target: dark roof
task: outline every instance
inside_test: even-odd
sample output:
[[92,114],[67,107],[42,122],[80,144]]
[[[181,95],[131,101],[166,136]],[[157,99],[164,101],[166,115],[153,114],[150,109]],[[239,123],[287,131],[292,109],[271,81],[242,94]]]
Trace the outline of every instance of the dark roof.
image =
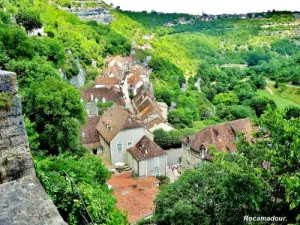
[[237,120],[210,126],[204,129],[196,134],[189,137],[183,139],[183,143],[190,145],[191,149],[199,153],[202,146],[208,149],[209,145],[213,145],[217,151],[221,152],[230,151],[236,151],[236,146],[234,142],[234,137],[235,139],[237,133],[244,133],[247,141],[252,142],[254,141],[252,134],[256,129],[252,124],[250,118],[241,119]]
[[97,124],[99,121],[101,117],[102,116],[95,116],[91,117],[88,117],[87,123],[81,128],[81,144],[82,144],[89,148],[96,148],[101,146],[99,138],[99,135],[96,128]]
[[163,149],[159,146],[153,141],[148,138],[149,137],[143,136],[139,142],[135,145],[127,149],[127,150],[137,161],[141,161],[147,159],[158,157],[166,154]]
[[101,118],[97,125],[97,130],[106,141],[109,142],[122,130],[131,129],[145,126],[143,124],[143,123],[135,118],[126,111],[116,104],[113,105],[115,106],[113,106],[106,111],[105,112]]
[[123,94],[120,92],[111,87],[106,87],[102,88],[87,88],[81,89],[81,98],[86,102],[92,102],[91,97],[92,94],[94,99],[97,98],[101,103],[103,97],[104,98],[108,101],[116,102],[121,105],[125,105],[124,99],[123,98]]

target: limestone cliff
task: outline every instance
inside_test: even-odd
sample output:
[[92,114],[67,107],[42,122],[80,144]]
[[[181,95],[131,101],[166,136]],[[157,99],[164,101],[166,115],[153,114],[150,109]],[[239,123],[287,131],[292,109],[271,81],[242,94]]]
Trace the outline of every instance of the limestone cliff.
[[9,110],[0,108],[0,225],[62,225],[66,224],[59,214],[55,206],[37,179],[32,159],[30,153],[21,106],[21,101],[18,95],[16,74],[0,70],[0,93],[7,93],[11,96],[12,106]]

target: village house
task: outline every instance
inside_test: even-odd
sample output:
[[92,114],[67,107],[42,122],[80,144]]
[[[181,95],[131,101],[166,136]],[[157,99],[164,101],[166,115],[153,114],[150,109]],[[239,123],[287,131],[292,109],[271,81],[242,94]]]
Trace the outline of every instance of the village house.
[[103,147],[103,157],[107,159],[107,161],[114,165],[117,163],[122,163],[127,164],[127,149],[135,145],[143,136],[147,136],[148,138],[152,140],[153,136],[144,125],[142,121],[140,121],[122,108],[120,105],[114,104],[112,107],[105,111],[103,115],[97,125],[97,130],[99,134],[100,143]]
[[128,76],[127,81],[129,89],[129,92],[131,96],[135,96],[140,88],[144,85],[143,79],[140,76],[132,74]]
[[112,175],[111,179],[107,181],[108,187],[113,190],[114,197],[116,198],[117,202],[116,206],[119,210],[128,214],[128,219],[130,224],[135,224],[143,219],[149,219],[154,214],[155,208],[154,201],[159,191],[159,180],[152,176],[137,179],[131,178],[131,173],[124,173],[122,174],[118,174]]
[[101,153],[102,153],[102,146],[100,142],[99,135],[96,128],[97,124],[99,121],[101,117],[102,116],[95,116],[91,117],[88,117],[87,122],[81,129],[81,137],[80,141],[83,146],[91,150],[93,154],[97,155]]
[[120,88],[121,80],[117,79],[119,78],[113,77],[97,77],[95,81],[95,88],[100,88],[111,87]]
[[155,142],[151,140],[147,137],[143,136],[139,142],[133,146],[127,149],[128,153],[128,163],[136,174],[140,177],[147,176],[165,176],[167,172],[167,155],[162,148],[158,146]]
[[161,103],[162,109],[160,106],[155,100],[154,96],[149,89],[146,89],[142,88],[133,99],[132,101],[134,106],[135,111],[138,116],[146,125],[148,129],[152,132],[157,129],[162,129],[166,131],[169,131],[173,129],[167,122],[167,120],[165,110],[165,106]]
[[102,88],[85,88],[80,90],[81,94],[81,101],[85,103],[86,109],[88,116],[97,116],[99,113],[99,109],[98,104],[101,103],[111,102],[115,102],[120,105],[124,107],[125,103],[122,92],[116,88],[114,88],[110,86]]
[[144,83],[145,84],[149,84],[150,82],[150,72],[151,74],[152,70],[148,69],[143,66],[139,65],[135,65],[130,68],[129,75],[133,75],[141,77]]
[[209,151],[209,147],[214,147],[216,151],[221,152],[236,152],[236,148],[235,141],[238,139],[237,134],[239,133],[243,133],[247,141],[251,143],[256,142],[252,135],[258,128],[253,126],[251,120],[248,118],[237,120],[210,126],[202,130],[196,134],[183,139],[182,143],[183,153],[182,159],[181,163],[183,168],[193,167],[201,162],[205,160],[212,160],[213,158]]

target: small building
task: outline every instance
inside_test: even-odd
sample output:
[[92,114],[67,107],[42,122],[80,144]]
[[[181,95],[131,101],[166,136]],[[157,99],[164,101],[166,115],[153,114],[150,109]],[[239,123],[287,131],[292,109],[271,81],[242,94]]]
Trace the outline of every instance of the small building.
[[85,88],[80,90],[81,94],[81,101],[85,103],[85,105],[88,116],[98,116],[99,114],[99,108],[98,103],[114,102],[122,106],[126,105],[125,104],[124,98],[122,92],[121,93],[118,89],[111,87],[106,87],[102,88]]
[[130,95],[131,93],[134,97],[136,95],[138,91],[144,84],[144,83],[141,77],[137,75],[132,74],[128,76],[127,81],[128,85],[130,88]]
[[169,131],[173,129],[167,122],[166,118],[164,116],[164,109],[161,108],[155,100],[154,96],[149,89],[147,89],[141,88],[133,99],[133,104],[136,112],[138,116],[146,125],[148,129],[152,132],[157,129],[164,129],[165,131]]
[[147,176],[165,176],[167,172],[167,155],[161,147],[144,135],[139,142],[133,146],[127,149],[128,153],[128,163],[132,168],[134,172],[140,177]]
[[96,128],[97,124],[99,121],[101,117],[102,116],[94,116],[92,117],[88,117],[87,122],[81,129],[81,138],[80,140],[81,144],[92,151],[92,153],[96,155],[102,152],[102,146],[100,142],[99,135]]
[[143,136],[146,136],[153,140],[153,136],[144,125],[142,121],[139,120],[132,115],[126,111],[120,106],[115,104],[106,111],[101,118],[97,125],[97,130],[99,134],[100,143],[103,147],[103,153],[105,158],[113,165],[120,162],[127,163],[127,148],[134,146]]
[[250,143],[256,142],[252,135],[258,128],[253,126],[251,121],[248,117],[244,119],[241,119],[224,123],[213,125],[206,128],[202,130],[196,134],[183,139],[182,143],[183,153],[182,161],[181,163],[183,168],[193,167],[201,162],[205,160],[212,160],[213,158],[209,151],[210,147],[213,146],[217,152],[231,152],[233,153],[237,151],[235,143],[238,138],[237,135],[239,133],[244,133],[246,140]]
[[110,87],[107,87],[103,88],[87,88],[81,89],[81,99],[86,103],[97,102],[95,103],[115,102],[119,104],[120,105],[125,105],[122,92],[120,92],[120,90],[116,88]]
[[116,207],[121,211],[128,214],[128,219],[130,224],[135,224],[143,219],[149,219],[154,214],[155,208],[154,201],[156,197],[159,192],[159,180],[154,177],[146,177],[137,179],[131,178],[131,173],[124,173],[120,174],[112,175],[111,179],[107,181],[108,187],[113,190],[113,194],[117,201]]
[[98,77],[97,79],[96,77],[95,84],[95,88],[102,88],[109,87],[120,88],[121,80],[117,79],[119,78],[113,77]]

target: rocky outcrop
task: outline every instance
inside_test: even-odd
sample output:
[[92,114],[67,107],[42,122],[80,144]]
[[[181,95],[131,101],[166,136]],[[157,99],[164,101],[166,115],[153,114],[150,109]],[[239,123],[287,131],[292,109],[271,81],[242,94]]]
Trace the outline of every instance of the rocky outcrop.
[[0,93],[6,92],[10,94],[12,102],[12,106],[10,110],[0,109],[0,225],[61,225],[66,224],[61,217],[53,203],[37,179],[30,151],[21,108],[21,101],[18,94],[16,74],[0,70]]

